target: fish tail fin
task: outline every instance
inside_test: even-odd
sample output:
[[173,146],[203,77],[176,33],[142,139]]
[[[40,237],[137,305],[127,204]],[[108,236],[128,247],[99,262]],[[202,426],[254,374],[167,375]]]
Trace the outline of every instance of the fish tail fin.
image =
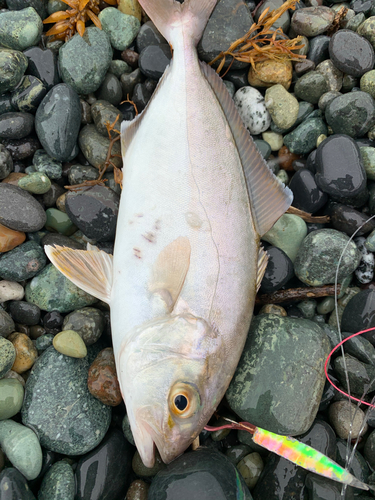
[[172,46],[177,46],[178,40],[184,31],[188,36],[194,46],[198,44],[211,13],[218,0],[185,0],[183,4],[175,0],[139,0],[139,2],[159,30]]

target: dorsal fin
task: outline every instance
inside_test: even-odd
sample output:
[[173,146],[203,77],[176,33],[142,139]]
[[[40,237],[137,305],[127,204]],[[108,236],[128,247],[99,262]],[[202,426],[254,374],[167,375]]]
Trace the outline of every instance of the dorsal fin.
[[95,247],[90,245],[88,250],[78,250],[56,245],[54,246],[46,245],[44,248],[46,253],[50,260],[60,272],[77,286],[86,292],[103,301],[110,304],[112,284],[112,255],[100,250]]
[[244,126],[241,118],[235,106],[233,101],[221,79],[211,67],[201,61],[200,65],[203,73],[215,94],[222,108],[227,120],[233,136],[243,167],[247,185],[253,219],[257,231],[260,236],[264,235],[285,212],[291,204],[293,199],[293,195],[289,188],[283,187],[281,183],[274,175],[269,168],[252,140],[250,135]]
[[150,292],[161,295],[160,296],[166,304],[169,311],[171,312],[180,294],[182,288],[189,268],[191,248],[188,237],[178,237],[164,248],[159,254],[153,267],[151,279],[149,285]]

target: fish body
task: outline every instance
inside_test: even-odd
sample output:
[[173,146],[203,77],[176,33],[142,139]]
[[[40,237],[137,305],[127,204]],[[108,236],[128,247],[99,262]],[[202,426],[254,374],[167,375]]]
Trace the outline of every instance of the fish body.
[[110,304],[113,344],[119,381],[134,438],[144,464],[149,467],[153,465],[156,445],[164,461],[169,462],[182,453],[203,429],[225,393],[239,360],[250,324],[256,292],[266,266],[266,256],[260,245],[260,238],[287,209],[293,199],[290,191],[282,186],[269,170],[250,138],[223,83],[213,70],[197,59],[196,47],[216,0],[187,0],[182,4],[172,0],[140,0],[141,5],[173,47],[173,58],[145,110],[131,122],[122,122],[123,184],[113,258],[93,248],[81,251],[49,247],[46,251],[55,265],[77,285]]

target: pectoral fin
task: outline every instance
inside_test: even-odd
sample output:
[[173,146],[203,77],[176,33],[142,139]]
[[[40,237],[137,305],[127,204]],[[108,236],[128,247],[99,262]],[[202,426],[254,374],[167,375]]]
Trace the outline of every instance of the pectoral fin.
[[153,267],[152,277],[149,286],[150,292],[157,294],[161,297],[166,304],[171,312],[180,294],[182,288],[189,268],[190,262],[191,246],[188,238],[184,237],[178,237],[161,251]]
[[112,256],[88,244],[88,250],[76,250],[66,247],[45,245],[45,251],[50,260],[60,272],[77,286],[86,292],[109,304],[111,299],[112,279]]
[[268,255],[261,245],[258,252],[258,260],[257,281],[257,292],[258,292],[267,267],[268,261]]

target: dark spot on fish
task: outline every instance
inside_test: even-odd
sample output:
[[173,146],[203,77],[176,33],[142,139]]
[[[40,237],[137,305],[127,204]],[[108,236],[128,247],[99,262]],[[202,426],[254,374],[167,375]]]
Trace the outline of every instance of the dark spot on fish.
[[136,258],[141,259],[141,250],[137,248],[134,247],[133,249],[135,257],[138,257]]
[[155,222],[155,226],[154,227],[157,232],[160,228],[160,224],[161,222],[160,220],[156,220]]
[[155,241],[155,234],[151,232],[147,232],[149,233],[143,234],[142,235],[145,239],[151,243],[154,243]]
[[136,217],[142,217],[145,215],[143,214],[135,214]]

